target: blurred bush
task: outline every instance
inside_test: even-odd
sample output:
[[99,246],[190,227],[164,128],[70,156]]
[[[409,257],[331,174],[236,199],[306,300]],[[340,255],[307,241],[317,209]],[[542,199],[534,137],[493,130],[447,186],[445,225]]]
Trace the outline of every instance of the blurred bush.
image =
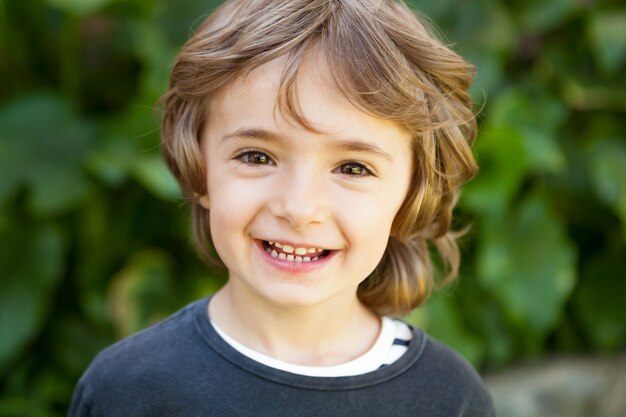
[[[170,314],[186,303],[217,290],[225,278],[202,267],[191,250],[188,237],[188,214],[174,181],[161,161],[158,146],[158,117],[152,107],[166,87],[169,68],[181,43],[219,1],[107,0],[0,0],[0,416],[63,416],[75,382],[95,354],[108,344]],[[450,344],[483,370],[503,367],[517,361],[557,353],[605,353],[626,347],[626,310],[622,306],[626,291],[626,80],[626,9],[620,1],[558,0],[552,2],[481,0],[466,2],[441,0],[411,2],[438,24],[444,38],[479,68],[474,90],[481,127],[476,149],[482,173],[465,188],[458,213],[459,225],[473,223],[473,229],[463,240],[464,262],[461,280],[451,288],[437,293],[425,307],[417,310],[407,318]]]

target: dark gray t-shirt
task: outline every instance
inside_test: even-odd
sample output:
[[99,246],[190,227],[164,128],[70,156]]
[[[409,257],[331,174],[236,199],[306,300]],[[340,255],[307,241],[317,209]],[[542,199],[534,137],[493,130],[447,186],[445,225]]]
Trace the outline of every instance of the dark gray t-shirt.
[[165,320],[106,349],[96,357],[77,385],[69,413],[71,417],[85,416],[139,417],[173,416],[180,417],[211,416],[331,417],[406,416],[442,417],[462,416],[487,417],[495,415],[490,397],[476,372],[453,351],[416,329],[407,352],[392,364],[362,375],[341,377],[315,377],[293,374],[263,365],[238,352],[217,334],[206,316],[208,298],[189,305]]

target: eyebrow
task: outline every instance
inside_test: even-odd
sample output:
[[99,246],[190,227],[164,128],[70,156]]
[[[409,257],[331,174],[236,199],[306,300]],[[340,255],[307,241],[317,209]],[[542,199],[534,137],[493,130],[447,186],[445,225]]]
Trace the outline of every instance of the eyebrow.
[[263,129],[259,128],[243,128],[230,133],[225,134],[221,140],[220,143],[232,138],[245,138],[260,139],[268,141],[284,142],[285,138],[280,134]]
[[[333,139],[332,143],[335,148],[342,151],[366,153],[378,156],[390,162],[394,161],[390,154],[382,149],[378,146],[362,139],[357,138],[355,139]],[[286,142],[286,138],[278,133],[259,128],[243,128],[227,134],[221,139],[220,143],[233,138],[245,138],[258,139],[282,143]]]

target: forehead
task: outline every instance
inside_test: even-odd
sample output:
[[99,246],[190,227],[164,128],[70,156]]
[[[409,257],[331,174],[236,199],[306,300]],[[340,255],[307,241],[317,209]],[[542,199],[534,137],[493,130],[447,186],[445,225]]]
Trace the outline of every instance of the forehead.
[[408,142],[410,133],[397,122],[371,115],[355,106],[337,86],[336,81],[325,59],[319,54],[309,54],[300,62],[296,72],[287,67],[289,60],[285,57],[278,58],[264,64],[241,76],[222,88],[211,97],[208,108],[208,121],[219,121],[219,125],[227,125],[234,129],[240,128],[242,124],[254,125],[265,128],[303,129],[318,133],[330,135],[353,135],[362,136],[375,135],[382,138],[405,138]]

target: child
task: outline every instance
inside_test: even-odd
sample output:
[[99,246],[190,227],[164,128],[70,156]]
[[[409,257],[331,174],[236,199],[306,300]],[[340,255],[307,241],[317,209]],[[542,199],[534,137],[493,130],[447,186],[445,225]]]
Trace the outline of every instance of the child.
[[482,416],[494,416],[491,401],[477,374],[453,351],[396,318],[407,313],[426,299],[433,281],[428,242],[436,247],[451,278],[458,272],[459,254],[449,223],[460,185],[477,171],[471,152],[476,126],[468,93],[473,67],[433,38],[407,7],[397,0],[229,0],[210,16],[183,48],[172,71],[170,89],[164,97],[163,144],[165,158],[191,204],[196,245],[207,259],[213,247],[228,271],[228,283],[213,296],[191,304],[169,318],[99,353],[76,387],[70,416]]

